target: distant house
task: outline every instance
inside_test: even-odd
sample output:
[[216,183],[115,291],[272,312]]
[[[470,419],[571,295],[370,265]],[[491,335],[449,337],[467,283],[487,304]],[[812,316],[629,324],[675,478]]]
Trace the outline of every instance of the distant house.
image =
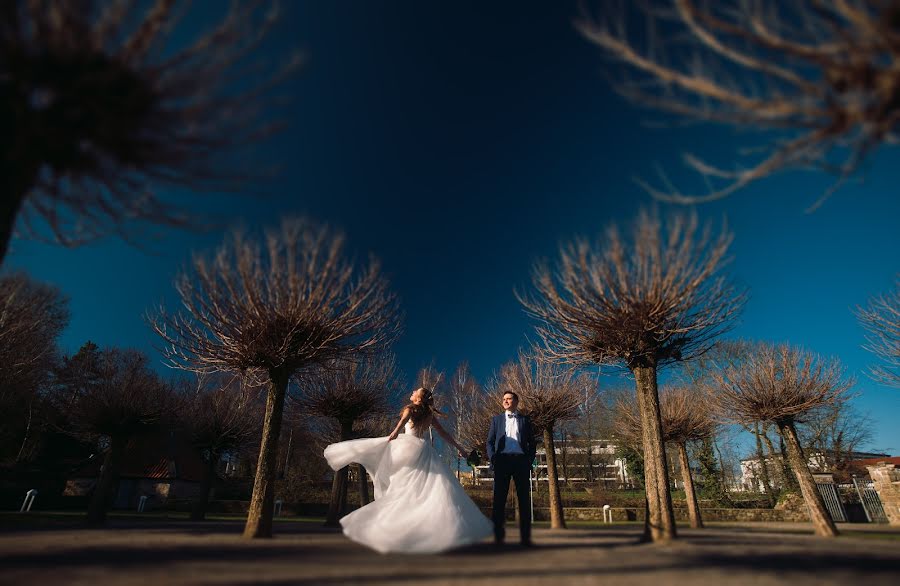
[[[741,459],[741,483],[743,490],[763,492],[764,487],[762,477],[762,466],[758,457]],[[844,457],[849,459],[848,463],[852,468],[855,463],[867,462],[874,463],[882,461],[890,462],[896,460],[900,463],[900,458],[893,458],[886,454],[854,451]],[[780,488],[781,482],[781,453],[765,457],[764,461],[769,478],[769,485],[774,488]],[[828,458],[828,454],[816,451],[808,453],[807,460],[811,472],[816,473],[832,472],[827,463],[834,458]],[[858,466],[864,476],[866,474],[865,465]]]
[[[611,488],[633,488],[633,482],[627,471],[625,459],[616,456],[617,446],[609,440],[601,439],[568,439],[555,441],[554,446],[559,480],[565,482],[603,482]],[[549,480],[547,472],[548,467],[546,450],[541,443],[536,451],[536,465],[534,471],[534,479],[538,482],[545,482]],[[478,479],[490,480],[493,478],[489,465],[486,463],[476,467]]]
[[[177,499],[192,499],[198,495],[205,464],[199,451],[180,432],[165,430],[157,433],[133,438],[126,447],[113,507],[119,509],[136,508],[142,495],[149,497],[151,505]],[[84,496],[90,494],[99,477],[105,453],[98,453],[68,476],[63,495],[68,496]]]

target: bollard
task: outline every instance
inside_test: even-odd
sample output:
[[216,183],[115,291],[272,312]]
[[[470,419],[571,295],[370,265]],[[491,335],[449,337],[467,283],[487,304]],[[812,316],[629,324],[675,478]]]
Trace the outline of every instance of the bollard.
[[20,512],[30,512],[33,503],[35,498],[38,493],[37,489],[31,489],[26,492],[26,496],[20,509]]
[[273,516],[276,517],[281,515],[283,500],[281,499],[277,499],[276,501],[275,499],[274,507]]
[[612,523],[612,514],[610,505],[607,504],[603,506],[603,523]]
[[148,499],[148,496],[144,495],[142,495],[139,500],[139,505],[138,503],[137,511],[141,513],[145,511],[145,507]]

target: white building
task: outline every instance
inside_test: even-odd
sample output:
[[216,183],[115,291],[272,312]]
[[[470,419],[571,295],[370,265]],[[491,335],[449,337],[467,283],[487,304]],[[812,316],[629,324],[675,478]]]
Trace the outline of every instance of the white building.
[[[741,489],[749,491],[763,492],[764,488],[762,476],[762,466],[758,457],[741,459]],[[782,471],[781,454],[768,455],[764,460],[769,479],[770,488],[781,488],[781,477]],[[809,469],[814,473],[829,472],[827,463],[831,460],[825,453],[817,451],[808,453],[807,460]],[[857,460],[875,458],[889,457],[888,454],[861,452],[854,451],[844,456],[848,460]]]

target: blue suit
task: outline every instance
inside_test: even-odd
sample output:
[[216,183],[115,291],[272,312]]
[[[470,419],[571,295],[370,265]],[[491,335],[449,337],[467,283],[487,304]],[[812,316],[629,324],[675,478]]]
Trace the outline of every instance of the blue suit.
[[503,413],[492,418],[487,440],[487,455],[494,473],[493,507],[492,516],[494,524],[495,542],[502,543],[505,537],[505,512],[510,480],[514,482],[518,499],[520,530],[520,538],[523,544],[531,544],[530,469],[535,457],[536,445],[533,427],[530,420],[527,416],[516,414],[519,434],[519,443],[524,454],[511,454],[503,452],[506,442],[506,423],[507,415]]

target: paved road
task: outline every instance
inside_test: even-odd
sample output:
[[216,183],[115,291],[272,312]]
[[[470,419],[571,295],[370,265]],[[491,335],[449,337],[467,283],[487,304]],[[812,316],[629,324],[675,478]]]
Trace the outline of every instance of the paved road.
[[[530,551],[511,544],[498,551],[489,543],[434,556],[380,555],[348,541],[340,533],[304,523],[279,523],[277,538],[250,542],[240,539],[241,522],[199,523],[156,521],[148,522],[114,521],[109,529],[93,530],[62,526],[37,529],[10,527],[0,528],[0,584],[70,584],[237,585],[428,584],[554,584],[613,584],[617,585],[718,584],[864,585],[900,584],[900,533],[894,528],[891,539],[878,538],[872,531],[892,532],[882,526],[864,526],[870,533],[827,540],[803,534],[803,525],[734,525],[681,531],[682,539],[671,545],[635,545],[640,528],[634,525],[559,531],[536,529],[534,536],[539,547]],[[508,537],[516,538],[513,527]]]

